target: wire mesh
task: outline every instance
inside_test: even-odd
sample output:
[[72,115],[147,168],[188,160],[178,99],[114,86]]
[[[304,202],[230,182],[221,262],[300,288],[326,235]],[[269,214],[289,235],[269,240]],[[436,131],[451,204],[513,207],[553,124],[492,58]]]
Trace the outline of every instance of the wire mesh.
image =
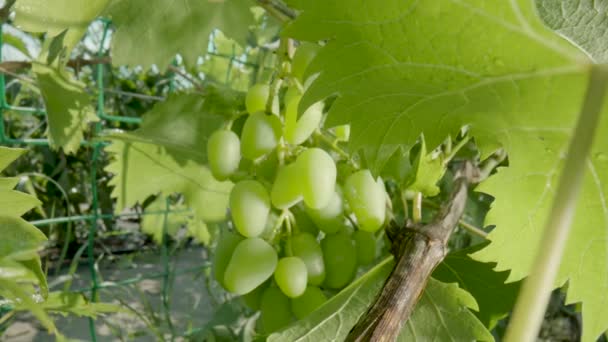
[[[91,279],[90,286],[72,290],[76,292],[87,293],[90,301],[95,302],[99,299],[99,290],[104,288],[125,286],[135,284],[145,279],[151,279],[158,278],[162,279],[162,288],[160,292],[162,313],[167,317],[169,328],[174,336],[174,328],[171,324],[170,316],[171,312],[169,296],[172,278],[176,275],[194,273],[210,265],[205,261],[200,266],[182,269],[172,269],[167,234],[169,214],[183,212],[187,210],[171,210],[168,198],[165,210],[132,214],[100,213],[98,178],[97,172],[104,146],[108,143],[99,138],[103,128],[112,122],[124,123],[137,125],[141,123],[141,118],[107,114],[105,107],[105,92],[104,77],[106,72],[104,64],[100,63],[92,66],[95,72],[96,94],[96,113],[99,121],[94,124],[91,138],[81,141],[81,147],[87,147],[91,149],[91,154],[89,170],[91,195],[89,212],[82,215],[71,215],[31,221],[34,226],[41,227],[62,223],[81,222],[88,222],[88,236],[86,242],[87,264]],[[99,220],[114,219],[142,215],[163,215],[163,236],[160,248],[160,261],[163,271],[134,277],[115,282],[101,282],[96,265],[95,242],[98,230]],[[46,116],[45,109],[11,105],[7,102],[6,89],[6,77],[4,72],[0,71],[0,145],[15,146],[50,146],[48,139],[32,138],[12,138],[6,134],[5,115],[9,111],[26,115]],[[237,56],[234,47],[231,54],[227,54],[216,51],[212,44],[207,52],[209,56],[227,59],[229,63],[225,77],[225,83],[229,84],[235,63],[242,67],[253,68],[254,82],[259,72],[260,64],[244,60],[241,56]],[[111,21],[104,19],[99,19],[103,25],[102,33],[96,57],[101,58],[109,55],[109,49],[104,49],[109,38],[109,34],[112,29]],[[95,322],[93,318],[89,318],[89,330],[91,341],[97,341]],[[3,35],[3,23],[0,27],[0,62],[3,62],[2,49],[4,44]],[[193,327],[179,335],[188,336],[200,331],[202,327]],[[169,87],[170,92],[175,90],[175,73],[169,73],[170,82]]]

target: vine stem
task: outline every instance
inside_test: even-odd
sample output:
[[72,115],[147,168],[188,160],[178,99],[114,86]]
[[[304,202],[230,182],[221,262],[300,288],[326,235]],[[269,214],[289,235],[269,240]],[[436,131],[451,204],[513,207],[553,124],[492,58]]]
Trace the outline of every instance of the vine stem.
[[348,153],[337,145],[335,141],[328,137],[320,131],[318,130],[313,133],[314,136],[326,144],[335,152],[341,157],[351,164],[354,168],[358,169],[359,165],[353,160],[349,153]]
[[[454,147],[450,146],[449,149],[449,155],[446,156],[443,162],[443,164],[447,166],[448,164],[464,146],[470,141],[471,137],[467,135],[457,143]],[[449,139],[450,143],[451,146],[451,139]]]
[[587,157],[591,149],[595,131],[600,119],[601,110],[605,94],[608,88],[608,67],[603,65],[591,65],[587,90],[579,118],[571,141],[550,214],[546,222],[544,232],[537,249],[538,253],[535,259],[529,276],[525,281],[517,300],[511,321],[507,329],[505,337],[505,342],[522,342],[535,341],[540,329],[550,296],[561,261],[574,214],[577,200],[582,183]]

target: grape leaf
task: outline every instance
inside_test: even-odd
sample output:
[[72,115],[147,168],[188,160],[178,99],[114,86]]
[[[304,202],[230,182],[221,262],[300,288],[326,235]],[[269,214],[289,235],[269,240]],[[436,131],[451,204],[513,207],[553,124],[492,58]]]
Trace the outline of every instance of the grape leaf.
[[440,281],[449,283],[456,282],[463,289],[470,293],[475,299],[478,304],[479,308],[475,314],[484,325],[490,329],[494,327],[498,320],[507,315],[513,308],[519,288],[520,282],[504,284],[508,276],[508,272],[496,272],[492,270],[495,264],[489,263],[482,263],[471,258],[468,254],[472,253],[482,248],[484,244],[457,251],[449,254],[433,273],[433,277]]
[[161,244],[162,242],[164,224],[168,225],[166,231],[169,236],[174,236],[180,228],[188,222],[191,213],[181,206],[167,205],[167,198],[160,196],[145,208],[141,227],[143,232],[151,235],[156,243]]
[[441,191],[437,185],[437,184],[442,178],[446,171],[446,166],[443,161],[443,158],[432,153],[428,153],[424,139],[422,139],[419,152],[415,160],[411,173],[405,183],[405,188],[412,191],[420,192],[425,196],[431,197],[436,195]]
[[187,222],[187,234],[200,244],[207,245],[211,242],[211,232],[209,231],[209,227],[206,222],[197,218],[193,217]]
[[[351,149],[403,145],[411,146],[422,132],[430,149],[434,148],[447,136],[454,136],[463,125],[468,125],[484,157],[502,145],[509,153],[509,168],[502,169],[478,189],[497,197],[486,221],[498,227],[490,234],[491,244],[473,256],[480,261],[497,263],[497,270],[512,270],[507,281],[516,281],[526,276],[535,255],[563,159],[584,95],[591,62],[585,54],[545,27],[536,14],[533,2],[525,0],[501,1],[459,0],[363,2],[355,0],[331,1],[312,0],[300,3],[302,13],[284,33],[297,39],[313,41],[329,39],[306,71],[308,75],[320,73],[305,94],[300,104],[302,109],[323,98],[338,96],[328,114],[329,126],[351,122]],[[581,302],[584,320],[583,341],[592,341],[608,327],[608,209],[605,196],[608,189],[608,113],[604,110],[592,156],[587,163],[587,171],[571,234],[555,287],[568,282],[568,303]],[[376,159],[386,158],[387,153],[376,153]],[[598,28],[592,35],[600,35],[606,29]]]
[[232,186],[231,182],[217,182],[204,164],[206,160],[206,143],[210,134],[235,115],[244,106],[244,94],[227,89],[208,86],[204,97],[197,94],[174,94],[145,114],[141,127],[133,132],[125,133],[111,133],[106,136],[115,142],[106,149],[116,158],[106,169],[116,175],[110,183],[114,188],[112,196],[117,199],[117,210],[142,202],[149,196],[160,192],[166,195],[173,193],[182,193],[186,199],[186,205],[193,208],[197,218],[209,222],[222,220],[225,216],[227,205],[227,196]]
[[3,147],[5,146],[0,146],[0,171],[1,171],[7,167],[8,165],[14,161],[26,151],[22,149]]
[[605,29],[607,25],[605,21],[608,19],[608,1],[603,0],[599,1],[594,1],[588,0],[576,1],[535,0],[539,15],[546,25],[588,53],[590,57],[599,63],[604,63],[608,62],[608,30]]
[[[232,186],[231,182],[219,182],[215,180],[207,168],[193,161],[188,161],[183,164],[178,163],[170,152],[166,148],[154,144],[135,142],[124,142],[116,139],[106,150],[115,158],[105,169],[115,175],[109,182],[113,186],[112,197],[117,199],[117,210],[143,202],[148,196],[158,193],[166,195],[174,193],[182,193],[185,197],[187,205],[192,208],[199,218],[208,221],[219,221],[225,218],[229,192]],[[188,155],[181,155],[180,158],[185,159]]]
[[178,2],[170,2],[163,0],[119,0],[112,3],[107,12],[112,18],[117,28],[112,42],[113,62],[117,64],[140,65],[146,69],[155,63],[162,70],[170,63],[178,53],[183,57],[186,65],[193,66],[199,56],[206,54],[208,47],[210,33],[214,29],[219,29],[229,37],[234,39],[238,42],[245,42],[249,30],[248,26],[254,24],[254,18],[250,8],[252,4],[247,0],[186,0]]
[[[48,288],[46,278],[41,266],[40,258],[37,251],[43,242],[47,240],[45,235],[38,229],[21,218],[20,216],[40,203],[35,197],[24,193],[12,190],[11,189],[15,184],[14,179],[8,179],[7,185],[11,185],[6,189],[0,189],[0,231],[2,238],[0,241],[0,262],[7,263],[18,264],[36,277],[36,283],[39,285],[42,296],[46,297],[48,293]],[[0,146],[0,171],[26,151],[25,150],[9,148]],[[18,281],[28,280],[31,278],[26,275]],[[7,275],[3,273],[2,277]]]
[[180,164],[192,160],[202,164],[206,163],[206,143],[209,136],[237,112],[244,102],[244,94],[224,88],[217,88],[209,86],[205,97],[195,94],[172,94],[163,102],[159,103],[146,113],[140,128],[132,132],[116,134],[109,133],[108,138],[117,139],[127,142],[138,142],[154,144],[165,147]]
[[65,72],[59,70],[59,69],[36,63],[32,67],[36,75],[41,92],[44,99],[48,121],[48,134],[51,147],[56,148],[61,148],[67,153],[75,153],[78,149],[83,138],[83,131],[87,126],[88,122],[97,121],[89,96],[85,91],[84,84],[75,80]]
[[30,32],[46,32],[52,37],[56,36],[68,28],[66,35],[63,41],[68,54],[78,42],[86,31],[91,21],[97,17],[110,1],[108,0],[19,0],[15,5],[15,24],[24,30]]
[[[467,308],[478,309],[474,298],[465,291],[452,284],[445,284],[431,278],[412,315],[399,336],[399,341],[426,340],[443,340],[463,341],[467,340],[492,341],[492,336]],[[320,308],[305,319],[294,323],[280,331],[269,336],[268,341],[336,341],[343,340],[362,314],[366,311],[380,289],[394,266],[393,258],[388,258],[332,298]]]
[[469,309],[479,310],[474,297],[456,284],[447,284],[430,278],[424,291],[412,315],[399,336],[399,341],[413,341],[419,339],[433,341],[495,341],[490,333]]

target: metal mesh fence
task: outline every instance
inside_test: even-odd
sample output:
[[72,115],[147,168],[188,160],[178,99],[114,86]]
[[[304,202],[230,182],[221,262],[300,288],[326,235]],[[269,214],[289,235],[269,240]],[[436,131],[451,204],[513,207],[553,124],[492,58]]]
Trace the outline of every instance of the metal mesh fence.
[[[134,214],[102,213],[100,209],[98,172],[102,159],[103,147],[108,143],[100,139],[100,134],[104,128],[117,123],[133,124],[136,128],[141,121],[140,117],[132,117],[108,114],[106,107],[104,76],[108,71],[106,65],[100,63],[92,66],[96,85],[96,113],[99,119],[94,125],[91,136],[81,142],[81,148],[87,148],[90,152],[89,174],[90,200],[91,204],[87,214],[73,215],[31,221],[35,226],[40,227],[63,223],[81,222],[88,224],[88,236],[86,242],[86,250],[88,269],[91,279],[90,286],[74,290],[88,294],[89,299],[94,302],[98,300],[99,291],[105,287],[130,285],[146,279],[162,279],[162,289],[159,293],[163,311],[169,311],[169,290],[171,285],[172,275],[197,272],[201,270],[201,266],[183,269],[172,269],[169,252],[169,242],[167,238],[167,217],[172,212],[169,208],[169,199],[165,211],[152,211]],[[100,220],[116,219],[138,215],[163,215],[163,238],[160,247],[160,262],[162,266],[162,272],[148,274],[144,277],[139,276],[115,282],[107,283],[100,281],[100,275],[96,265],[95,244]],[[12,105],[7,102],[6,90],[7,86],[5,73],[0,72],[0,145],[13,146],[49,146],[49,140],[37,138],[13,138],[8,135],[4,123],[8,112],[21,114],[42,116],[46,114],[43,108],[24,107]],[[234,49],[232,54],[221,53],[210,47],[208,54],[216,58],[228,59],[230,63],[226,74],[226,81],[230,80],[233,64],[237,63],[239,67],[252,68],[255,74],[259,68],[258,64],[243,60],[242,56],[235,56]],[[104,48],[107,44],[112,27],[111,22],[104,19],[99,19],[103,26],[101,38],[96,58],[101,58],[109,56],[109,49]],[[89,329],[91,341],[96,341],[97,337],[94,319],[89,319]],[[4,43],[3,38],[2,26],[0,26],[0,62],[3,62],[2,47]],[[194,326],[181,334],[186,336],[194,334],[202,329]],[[170,90],[175,91],[175,73],[169,73]]]

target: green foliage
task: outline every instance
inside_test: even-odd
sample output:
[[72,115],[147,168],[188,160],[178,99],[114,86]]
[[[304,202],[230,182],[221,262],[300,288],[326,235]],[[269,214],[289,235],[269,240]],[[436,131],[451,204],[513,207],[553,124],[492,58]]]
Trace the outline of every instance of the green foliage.
[[[520,279],[528,275],[547,216],[589,74],[590,59],[603,64],[608,54],[605,42],[607,2],[446,0],[369,2],[362,6],[359,1],[285,0],[299,11],[297,20],[289,23],[282,35],[295,38],[312,50],[297,50],[292,64],[282,40],[279,50],[260,44],[276,34],[278,26],[248,0],[186,0],[179,5],[161,0],[50,0],[19,0],[14,23],[28,32],[47,32],[40,55],[31,67],[46,107],[48,135],[52,147],[74,155],[78,150],[89,122],[97,120],[88,92],[89,70],[75,78],[63,66],[90,23],[101,13],[113,21],[112,61],[116,65],[166,68],[180,54],[187,70],[197,72],[192,83],[200,93],[172,94],[146,113],[140,128],[130,132],[110,131],[104,136],[113,142],[104,149],[113,160],[105,169],[111,173],[116,212],[158,196],[144,208],[143,230],[160,243],[164,229],[173,237],[184,224],[188,235],[204,243],[210,243],[209,224],[225,220],[232,183],[215,180],[207,167],[207,140],[213,131],[229,127],[238,134],[244,112],[243,90],[255,82],[277,86],[276,100],[285,98],[282,86],[302,88],[299,82],[318,74],[299,102],[300,113],[319,101],[325,101],[323,128],[347,124],[353,129],[347,146],[318,129],[311,140],[273,139],[278,151],[254,161],[244,161],[228,176],[257,178],[266,189],[279,165],[289,164],[323,137],[332,150],[328,160],[337,161],[339,182],[360,166],[398,185],[388,193],[401,194],[405,189],[443,198],[445,188],[438,186],[449,162],[429,152],[466,125],[483,158],[502,146],[509,152],[509,168],[503,168],[477,189],[497,197],[485,223],[498,225],[489,236],[490,244],[451,253],[435,272],[399,340],[493,340],[488,330],[511,310]],[[605,109],[594,149],[586,164],[587,175],[556,286],[568,285],[568,303],[582,302],[584,323],[583,341],[592,341],[608,327],[608,272],[597,271],[608,269],[608,209],[604,195],[608,190],[608,114]],[[0,243],[0,295],[16,303],[15,310],[30,310],[51,332],[55,329],[48,312],[70,313],[92,317],[99,313],[117,311],[115,306],[88,302],[81,294],[49,293],[37,250],[47,238],[20,216],[40,203],[33,197],[13,190],[19,179],[0,178],[0,225],[4,239]],[[306,318],[268,337],[270,341],[343,339],[379,291],[393,264],[385,259]],[[250,337],[253,319],[228,327],[241,313],[228,301],[201,334],[219,338]],[[302,221],[275,203],[275,210],[259,229],[262,236],[282,254],[280,240]],[[341,204],[337,221],[347,244],[361,217],[351,217],[355,223],[344,221],[344,214],[354,206]],[[0,170],[22,152],[0,147]],[[309,176],[302,178],[307,190],[321,186],[312,196],[330,188]],[[421,148],[410,166],[411,147],[420,140]],[[149,82],[135,72],[131,83]],[[164,95],[163,88],[154,86],[150,95]],[[544,24],[574,44],[576,48],[546,28]],[[45,300],[39,303],[32,297],[39,292]],[[377,220],[381,228],[385,219],[384,210]],[[280,115],[270,117],[280,126]],[[211,86],[226,83],[231,89]],[[294,208],[296,216],[304,203]],[[245,69],[255,61],[257,68]],[[213,45],[214,55],[206,52]]]
[[[409,341],[417,339],[442,341],[447,340],[462,341],[466,340],[493,341],[492,336],[468,309],[477,309],[475,299],[465,291],[452,284],[445,284],[431,278],[412,316],[400,334],[399,341]],[[381,288],[391,271],[394,263],[391,257],[379,264],[328,301],[320,308],[305,319],[295,323],[281,331],[268,336],[268,341],[312,341],[343,340],[361,315],[365,313],[372,300]]]
[[586,51],[593,60],[598,63],[606,63],[608,60],[608,45],[607,41],[608,33],[605,29],[606,25],[605,21],[608,14],[608,2],[604,1],[563,1],[535,0],[539,16],[547,26],[567,39],[577,46]]
[[[23,220],[20,216],[38,204],[40,203],[35,197],[9,189],[0,189],[0,201],[1,205],[0,214],[0,225],[3,237],[0,243],[0,262],[11,264],[11,268],[21,266],[22,270],[16,269],[15,271],[25,274],[32,274],[35,278],[25,277],[30,282],[35,279],[34,283],[39,285],[44,297],[47,293],[47,286],[46,279],[42,271],[39,257],[36,251],[47,238],[37,228]],[[0,170],[2,170],[22,154],[25,150],[8,148],[0,146]],[[14,278],[10,275],[14,272],[8,272],[9,278]],[[0,272],[3,276],[8,273]],[[19,281],[18,277],[15,281]]]
[[[392,2],[360,7],[348,1],[333,2],[311,1],[301,4],[303,14],[284,32],[291,37],[312,41],[333,38],[313,61],[307,73],[321,73],[303,97],[301,108],[332,95],[338,96],[329,113],[328,125],[352,123],[351,149],[364,147],[377,153],[370,153],[377,166],[391,154],[379,153],[384,145],[412,144],[423,131],[427,144],[432,148],[467,124],[484,156],[503,145],[509,153],[509,166],[482,185],[480,189],[498,198],[486,221],[499,227],[489,235],[493,243],[475,255],[480,261],[497,262],[497,270],[511,270],[509,281],[518,280],[526,276],[540,240],[540,229],[545,221],[564,151],[581,104],[588,73],[588,59],[578,50],[545,28],[528,1],[481,2],[477,1],[455,2],[446,0],[427,2]],[[605,175],[608,120],[603,120],[588,169],[572,232],[556,286],[560,286],[569,280],[568,302],[581,302],[585,320],[584,341],[592,340],[608,327],[603,302],[607,295],[608,273],[596,271],[606,268],[607,247],[603,242],[608,230],[599,228],[608,225],[603,195],[608,189]]]
[[114,156],[114,161],[107,166],[107,171],[115,175],[109,183],[114,187],[112,195],[117,201],[117,210],[143,202],[148,196],[160,193],[167,195],[179,192],[185,196],[186,204],[202,219],[209,221],[218,221],[224,218],[228,200],[229,191],[232,186],[230,182],[219,182],[214,180],[209,170],[205,167],[192,161],[186,162],[182,165],[175,160],[172,154],[162,147],[154,144],[125,142],[117,140],[105,149]]
[[[115,312],[120,310],[119,306],[113,304],[97,303],[89,303],[83,295],[78,293],[58,292],[49,293],[46,276],[42,269],[38,251],[47,238],[40,230],[20,217],[24,213],[40,203],[35,197],[12,189],[17,183],[18,178],[0,178],[0,229],[2,237],[0,241],[0,296],[5,304],[10,304],[15,311],[27,311],[34,315],[48,331],[54,334],[59,341],[64,337],[58,332],[50,315],[56,313],[95,317],[100,313]],[[21,149],[14,149],[0,146],[0,171],[26,151]]]
[[45,32],[53,38],[67,29],[66,36],[63,41],[68,56],[74,47],[82,37],[89,25],[91,21],[95,19],[106,6],[110,0],[18,0],[15,6],[15,24],[24,30],[30,32]]
[[115,142],[105,149],[114,157],[114,161],[105,168],[116,176],[109,182],[114,188],[112,196],[117,199],[117,211],[143,201],[149,196],[160,192],[166,195],[180,193],[185,196],[186,206],[192,208],[199,219],[209,222],[221,221],[225,216],[229,191],[232,186],[230,182],[219,182],[214,179],[208,169],[203,164],[206,160],[206,142],[210,134],[224,123],[238,107],[239,96],[221,92],[215,92],[211,87],[208,96],[204,97],[194,94],[171,95],[166,101],[155,106],[145,117],[140,128],[130,133],[114,133],[107,136]]
[[[113,313],[122,311],[119,305],[106,303],[91,303],[85,298],[83,294],[70,292],[51,292],[45,301],[40,303],[39,307],[49,313],[57,313],[65,316],[69,314],[95,318],[99,315],[105,313]],[[28,309],[20,305],[15,306],[15,310]]]
[[425,196],[431,197],[436,195],[441,191],[437,185],[437,184],[446,172],[446,166],[443,159],[439,156],[432,153],[428,153],[424,139],[422,139],[419,152],[414,162],[411,173],[409,173],[409,177],[406,181],[405,188],[412,191],[420,192]]
[[498,320],[506,316],[513,306],[519,289],[519,282],[504,284],[508,276],[508,272],[496,272],[492,270],[495,264],[489,263],[482,263],[471,258],[468,254],[475,252],[485,246],[485,243],[477,246],[460,250],[449,254],[433,273],[433,277],[438,280],[443,282],[450,283],[455,282],[464,290],[468,291],[475,299],[479,308],[475,313],[478,318],[486,327],[493,328]]
[[195,64],[197,57],[205,55],[208,49],[209,35],[213,29],[219,29],[229,37],[241,43],[247,38],[249,28],[254,22],[253,14],[250,9],[251,3],[246,0],[228,0],[224,1],[202,0],[187,0],[180,4],[168,3],[163,0],[114,0],[107,12],[112,19],[117,28],[113,43],[114,59],[116,64],[141,65],[146,69],[155,64],[163,69],[171,62],[178,53],[184,58],[185,64],[191,67]]
[[144,211],[144,215],[142,222],[142,231],[148,234],[150,234],[156,243],[160,244],[162,243],[164,227],[166,226],[166,232],[169,236],[173,236],[178,232],[179,228],[188,222],[190,213],[183,206],[177,205],[171,205],[166,198],[162,196],[158,196],[153,202],[148,205]]
[[61,148],[67,153],[75,153],[78,149],[83,138],[83,130],[87,127],[87,123],[91,121],[97,121],[89,96],[85,91],[85,87],[83,83],[73,80],[70,75],[65,72],[55,68],[39,64],[34,64],[33,69],[36,75],[40,89],[44,99],[48,118],[48,135],[51,146],[55,148]]

